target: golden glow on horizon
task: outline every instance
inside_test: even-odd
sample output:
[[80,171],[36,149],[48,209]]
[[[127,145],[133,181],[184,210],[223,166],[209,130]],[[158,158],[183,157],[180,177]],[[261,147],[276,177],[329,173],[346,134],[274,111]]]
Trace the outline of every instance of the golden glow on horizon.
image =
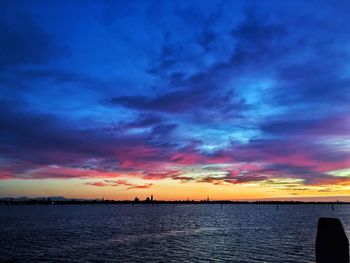
[[325,197],[343,197],[339,200],[350,201],[350,180],[338,185],[330,185],[310,186],[304,185],[301,179],[287,179],[289,178],[265,180],[260,182],[235,184],[225,184],[215,185],[211,183],[189,182],[176,181],[171,179],[157,180],[147,180],[131,178],[117,178],[121,180],[127,179],[129,184],[142,185],[149,182],[153,185],[149,188],[140,188],[128,189],[128,186],[123,185],[113,186],[108,185],[102,186],[87,185],[86,183],[96,182],[100,182],[100,179],[72,179],[16,180],[3,180],[0,186],[0,194],[3,196],[26,196],[30,197],[45,196],[63,196],[67,198],[101,198],[119,200],[132,200],[136,196],[143,199],[152,194],[158,199],[163,200],[185,200],[188,198],[191,200],[201,200],[209,196],[211,200],[245,200],[274,199],[284,198],[293,199],[307,198],[312,197],[314,201]]

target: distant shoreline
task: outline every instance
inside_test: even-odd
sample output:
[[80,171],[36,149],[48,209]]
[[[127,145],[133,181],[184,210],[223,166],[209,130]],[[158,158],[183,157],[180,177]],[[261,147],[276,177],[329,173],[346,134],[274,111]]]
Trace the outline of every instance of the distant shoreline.
[[306,205],[304,204],[313,205],[350,205],[350,202],[328,202],[294,201],[186,201],[167,201],[163,200],[145,201],[134,201],[126,200],[122,201],[108,200],[67,200],[63,201],[45,200],[21,200],[23,201],[15,200],[1,200],[0,205],[119,205],[125,204],[128,205],[160,205],[164,204],[171,205],[175,205],[190,204],[197,205],[210,204],[214,205],[243,204],[276,205]]

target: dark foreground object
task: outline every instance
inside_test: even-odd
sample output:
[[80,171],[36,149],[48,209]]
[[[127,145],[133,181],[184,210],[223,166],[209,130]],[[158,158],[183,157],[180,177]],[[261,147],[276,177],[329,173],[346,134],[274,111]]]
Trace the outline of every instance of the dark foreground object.
[[340,220],[335,218],[320,218],[318,222],[317,236],[316,241],[316,263],[349,263],[349,243]]

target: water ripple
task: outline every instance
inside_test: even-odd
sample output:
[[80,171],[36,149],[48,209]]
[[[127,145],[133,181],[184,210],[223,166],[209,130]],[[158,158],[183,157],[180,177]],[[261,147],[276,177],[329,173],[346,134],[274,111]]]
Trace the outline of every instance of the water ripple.
[[315,262],[314,253],[317,219],[322,216],[337,217],[341,219],[348,237],[350,233],[350,206],[338,206],[333,212],[325,205],[280,206],[278,211],[271,205],[224,205],[222,210],[219,205],[194,205],[178,206],[174,208],[170,205],[148,206],[141,205],[132,207],[127,205],[93,206],[86,205],[82,206],[0,206],[0,262],[150,262],[250,262]]

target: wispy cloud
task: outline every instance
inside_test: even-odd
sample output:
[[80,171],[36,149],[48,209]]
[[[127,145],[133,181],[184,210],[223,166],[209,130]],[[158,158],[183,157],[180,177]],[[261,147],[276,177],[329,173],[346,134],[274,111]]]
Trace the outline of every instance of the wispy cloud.
[[131,183],[125,180],[103,180],[105,181],[93,182],[89,182],[85,183],[86,185],[102,187],[109,186],[116,187],[123,186],[121,187],[126,187],[126,190],[137,189],[147,189],[153,187],[154,185],[153,183],[137,184]]

